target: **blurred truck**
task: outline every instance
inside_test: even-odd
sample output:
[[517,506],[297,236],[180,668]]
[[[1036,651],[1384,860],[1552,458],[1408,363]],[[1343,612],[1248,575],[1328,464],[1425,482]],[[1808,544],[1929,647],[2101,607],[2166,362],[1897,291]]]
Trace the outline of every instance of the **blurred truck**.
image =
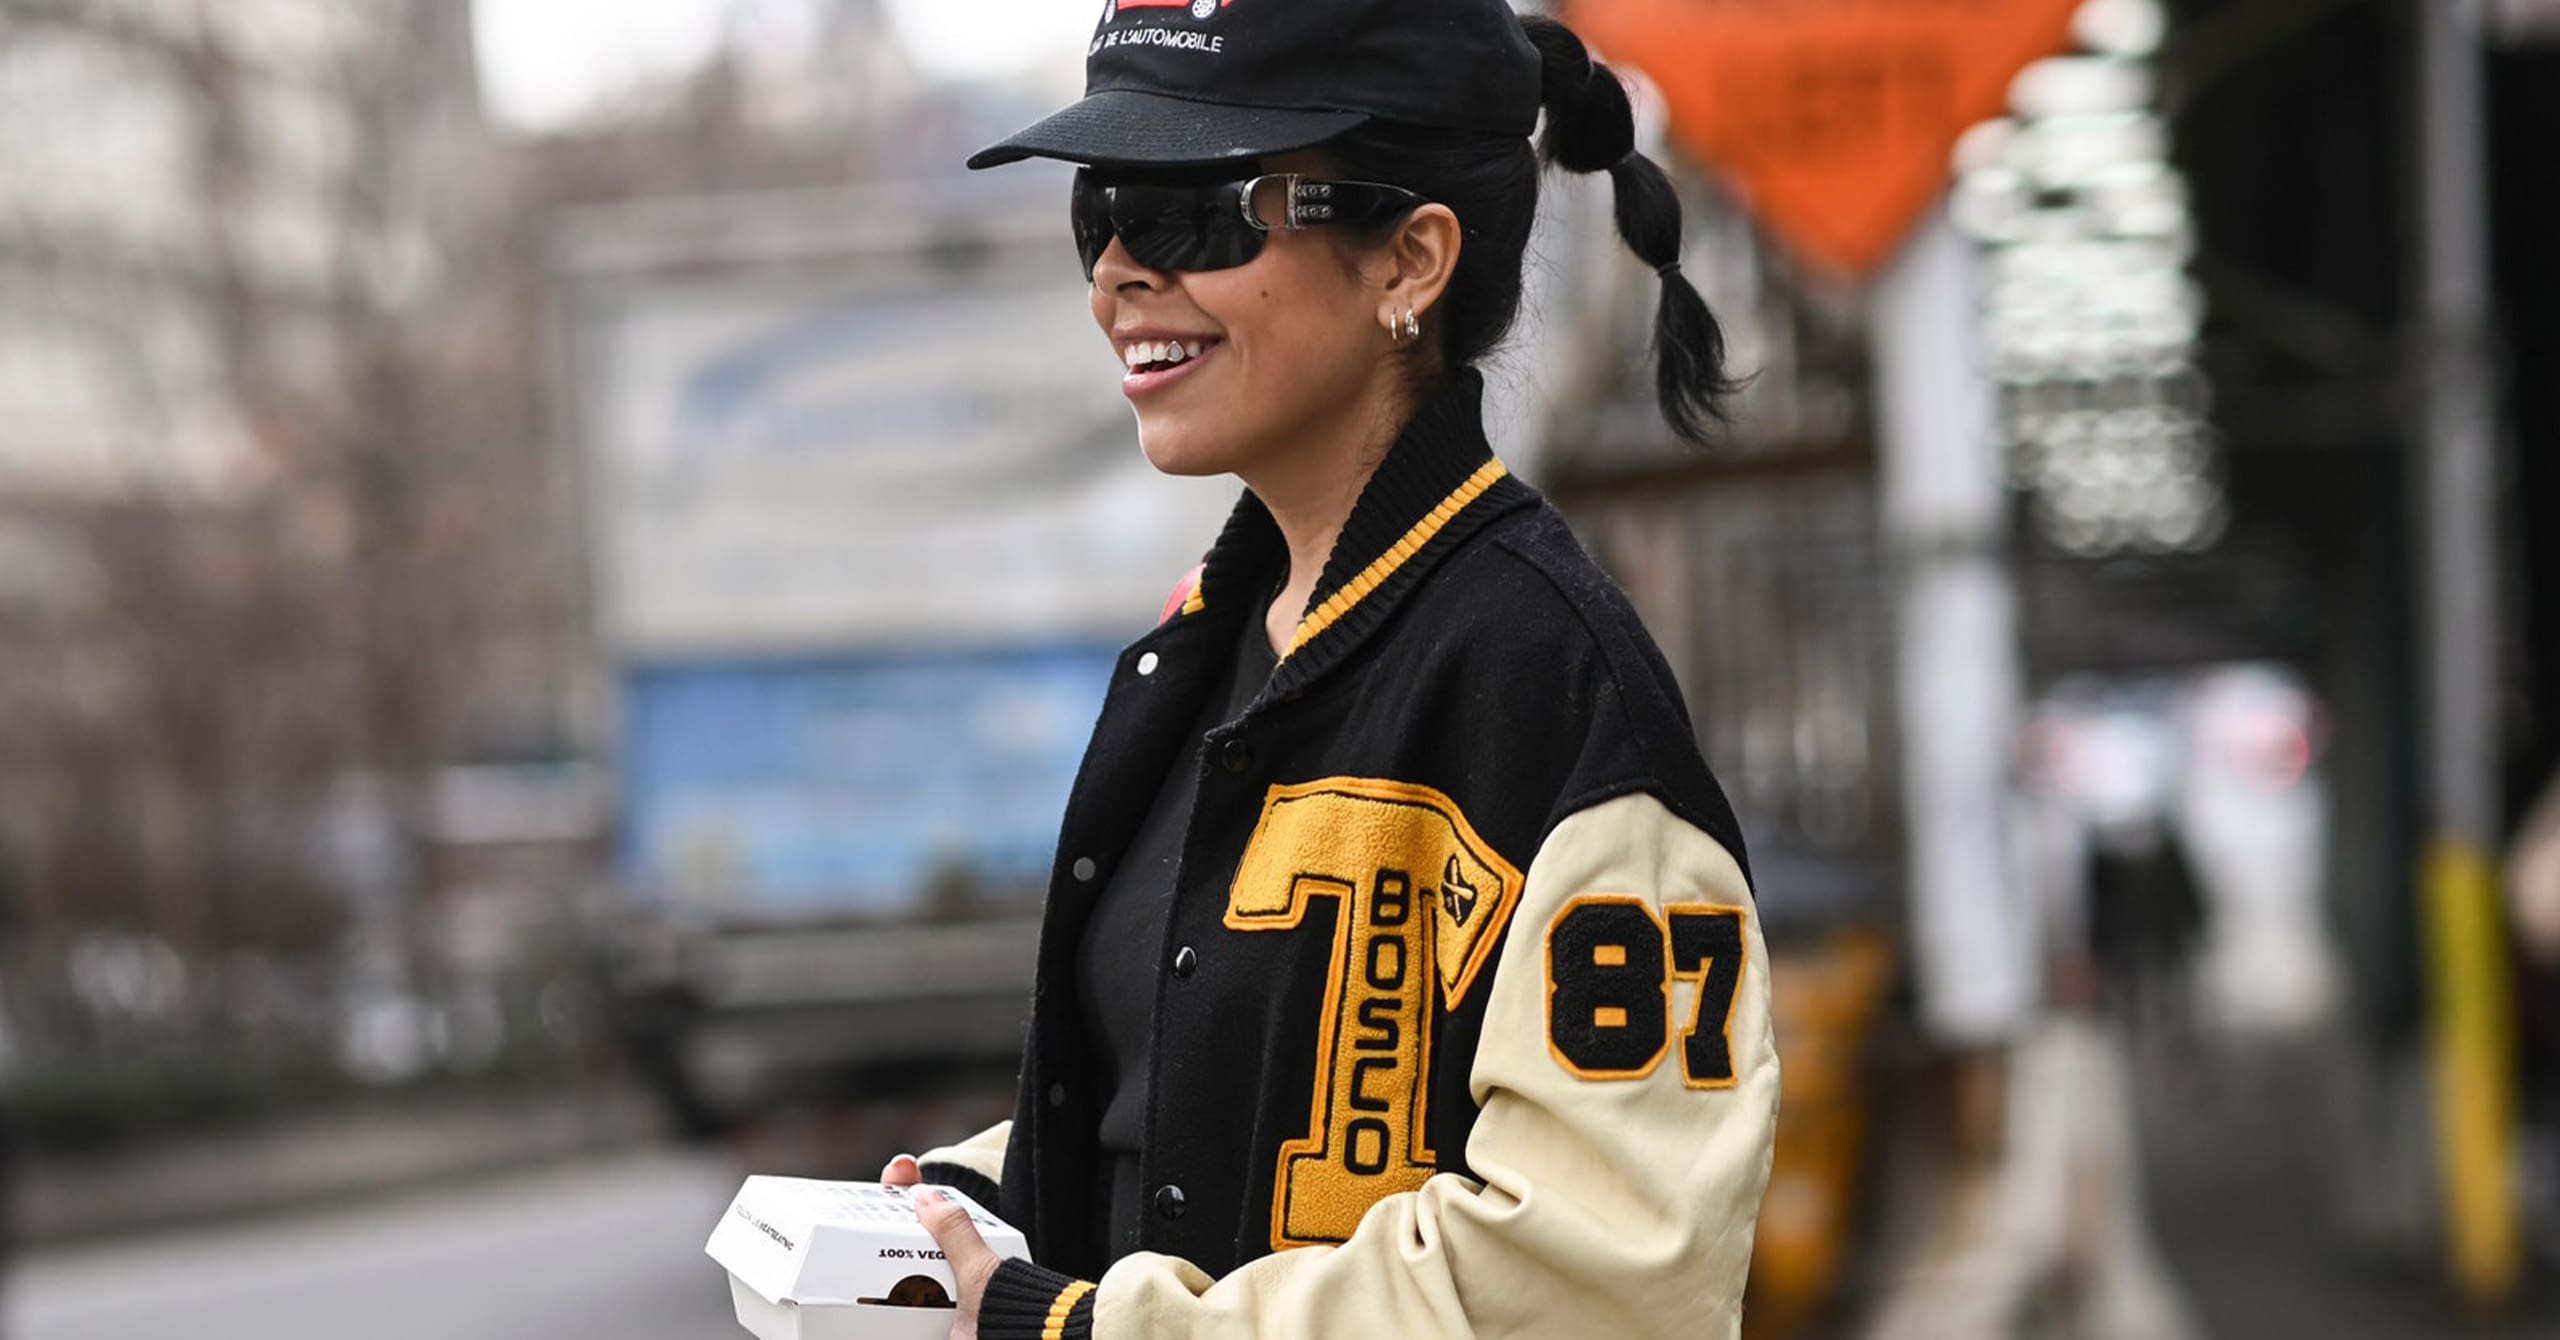
[[1027,1000],[1038,913],[1062,806],[1118,647],[1145,627],[1224,517],[1228,487],[1158,476],[1139,455],[1114,356],[1091,323],[1064,221],[1065,177],[1037,172],[836,192],[656,199],[570,213],[555,236],[558,358],[580,470],[575,505],[592,578],[596,747],[616,778],[616,862],[596,950],[620,1038],[688,1131],[716,1133],[772,1105],[946,1066],[1011,1062]]

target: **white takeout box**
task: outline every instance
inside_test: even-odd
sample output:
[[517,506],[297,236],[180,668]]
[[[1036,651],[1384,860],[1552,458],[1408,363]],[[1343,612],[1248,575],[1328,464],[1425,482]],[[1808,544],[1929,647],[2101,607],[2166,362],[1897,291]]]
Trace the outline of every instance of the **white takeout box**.
[[[955,1316],[951,1308],[895,1306],[877,1302],[908,1276],[925,1276],[940,1285],[945,1295],[956,1297],[953,1276],[903,1188],[873,1184],[754,1175],[747,1179],[706,1244],[706,1252],[729,1271],[733,1302],[740,1322],[762,1340],[942,1340]],[[1029,1257],[1025,1237],[958,1191],[932,1188],[966,1208],[990,1248],[1000,1257]]]

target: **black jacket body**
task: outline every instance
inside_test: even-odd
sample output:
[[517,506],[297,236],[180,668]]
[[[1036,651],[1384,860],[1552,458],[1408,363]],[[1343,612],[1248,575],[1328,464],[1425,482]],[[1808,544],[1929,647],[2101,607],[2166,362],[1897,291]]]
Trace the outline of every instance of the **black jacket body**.
[[[1218,1276],[1283,1247],[1343,1240],[1367,1206],[1436,1172],[1473,1177],[1465,1156],[1480,1107],[1469,1082],[1504,941],[1545,929],[1510,924],[1523,876],[1560,820],[1615,797],[1642,791],[1744,860],[1735,818],[1700,756],[1674,680],[1626,600],[1541,496],[1495,463],[1479,424],[1480,381],[1463,371],[1410,424],[1366,487],[1334,551],[1295,643],[1245,714],[1208,732],[1165,941],[1128,947],[1125,989],[1153,993],[1156,1023],[1150,1114],[1140,1164],[1149,1207],[1140,1243]],[[1001,1216],[1024,1229],[1041,1266],[1090,1280],[1110,1266],[1092,1229],[1100,1099],[1070,974],[1085,919],[1217,680],[1228,653],[1287,565],[1282,535],[1249,492],[1238,502],[1181,609],[1122,652],[1065,814],[1050,888],[1015,1117],[997,1190]],[[1294,823],[1299,837],[1271,851],[1292,866],[1280,883],[1246,888],[1248,844]],[[1576,1056],[1601,1054],[1607,1039],[1563,1039]]]

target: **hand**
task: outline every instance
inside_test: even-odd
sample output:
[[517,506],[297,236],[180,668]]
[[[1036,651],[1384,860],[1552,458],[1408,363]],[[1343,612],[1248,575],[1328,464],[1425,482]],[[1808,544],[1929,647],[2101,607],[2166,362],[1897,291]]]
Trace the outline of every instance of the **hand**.
[[922,1182],[920,1167],[913,1155],[899,1154],[884,1166],[879,1179],[882,1184],[901,1188],[914,1186]]
[[986,1243],[961,1205],[936,1191],[928,1190],[914,1196],[919,1220],[937,1242],[953,1275],[957,1290],[957,1310],[949,1334],[951,1340],[976,1340],[976,1325],[983,1296],[1000,1260]]

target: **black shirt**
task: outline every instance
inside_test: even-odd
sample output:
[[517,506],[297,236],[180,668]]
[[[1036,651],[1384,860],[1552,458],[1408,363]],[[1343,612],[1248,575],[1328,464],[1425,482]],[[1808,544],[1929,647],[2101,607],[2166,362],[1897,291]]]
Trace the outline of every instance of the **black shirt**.
[[1137,1154],[1144,1142],[1156,990],[1180,861],[1194,803],[1206,732],[1241,717],[1277,666],[1261,618],[1248,618],[1217,690],[1209,695],[1176,766],[1168,771],[1119,864],[1104,884],[1077,949],[1076,986],[1104,1103],[1098,1133],[1101,1149],[1095,1198],[1097,1239],[1108,1244],[1112,1260],[1137,1249],[1143,1190]]

